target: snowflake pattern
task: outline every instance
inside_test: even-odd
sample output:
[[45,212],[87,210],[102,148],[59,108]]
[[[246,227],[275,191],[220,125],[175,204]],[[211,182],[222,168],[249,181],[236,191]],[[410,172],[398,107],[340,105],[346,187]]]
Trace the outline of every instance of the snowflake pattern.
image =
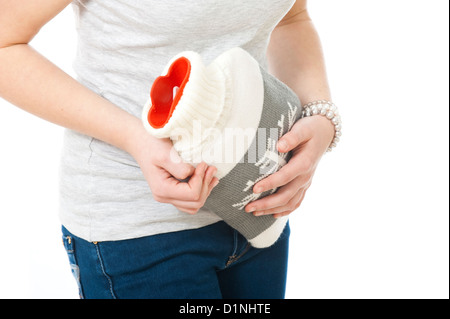
[[[289,153],[278,153],[276,146],[277,142],[282,136],[284,134],[290,130],[296,121],[296,115],[298,110],[298,106],[292,106],[288,101],[287,103],[289,108],[287,116],[287,123],[286,123],[286,118],[283,113],[277,123],[278,127],[278,136],[277,140],[271,137],[267,138],[267,146],[264,154],[254,165],[260,168],[261,175],[253,181],[249,180],[247,181],[243,192],[247,192],[252,189],[255,184],[270,175],[276,172],[287,163],[286,158]],[[251,193],[245,197],[239,202],[232,205],[234,207],[241,210],[249,203],[257,199],[262,196],[262,193],[256,194],[251,191]],[[269,194],[273,194],[277,189],[275,188],[269,191]],[[285,123],[287,128],[285,131]]]

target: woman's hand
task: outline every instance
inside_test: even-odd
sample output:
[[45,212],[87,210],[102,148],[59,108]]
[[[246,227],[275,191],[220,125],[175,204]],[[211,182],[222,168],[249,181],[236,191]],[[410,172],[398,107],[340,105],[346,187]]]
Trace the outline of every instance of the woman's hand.
[[278,171],[257,183],[252,190],[256,193],[260,193],[280,186],[277,192],[248,204],[245,209],[246,212],[253,212],[254,216],[268,215],[272,215],[276,218],[288,215],[300,206],[307,190],[310,187],[315,170],[322,156],[326,151],[330,144],[334,136],[334,125],[325,117],[318,115],[301,119],[294,125],[292,129],[279,140],[277,146],[279,152],[288,152],[292,150],[293,154],[289,162]]
[[[144,132],[140,137],[132,154],[140,166],[152,192],[154,199],[159,202],[173,204],[177,209],[190,214],[195,214],[204,204],[211,191],[218,184],[218,180],[215,176],[217,169],[204,163],[199,164],[195,169],[192,165],[184,163],[173,148],[172,142],[168,139],[157,139]],[[189,182],[181,181],[189,178]]]

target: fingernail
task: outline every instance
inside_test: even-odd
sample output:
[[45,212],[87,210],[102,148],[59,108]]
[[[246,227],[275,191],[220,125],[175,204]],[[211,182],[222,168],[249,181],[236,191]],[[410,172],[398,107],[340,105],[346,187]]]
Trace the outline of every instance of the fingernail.
[[255,215],[254,216],[258,217],[263,215],[265,213],[263,212],[257,212],[253,214]]
[[251,213],[255,211],[256,210],[255,207],[251,207],[246,210],[247,213]]
[[278,148],[279,151],[283,151],[287,149],[288,145],[287,144],[284,140],[279,140],[277,144]]
[[214,182],[213,187],[213,188],[217,186],[219,184],[219,180],[218,180]]
[[258,187],[254,187],[253,192],[256,194],[258,194],[262,192],[263,188],[260,186],[256,186]]

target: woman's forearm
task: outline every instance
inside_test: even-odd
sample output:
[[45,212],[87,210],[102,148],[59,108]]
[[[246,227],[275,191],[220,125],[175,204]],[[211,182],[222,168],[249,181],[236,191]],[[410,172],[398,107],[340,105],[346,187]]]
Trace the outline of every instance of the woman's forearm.
[[[279,187],[277,192],[249,204],[246,208],[246,212],[253,212],[256,216],[269,215],[280,217],[289,215],[300,206],[310,185],[319,161],[332,142],[335,134],[335,126],[328,118],[317,114],[317,115],[305,117],[295,123],[288,133],[282,136],[278,142],[277,147],[280,152],[292,152],[292,156],[288,163],[277,172],[260,181],[254,186],[254,190],[261,193]],[[326,75],[324,59],[318,35],[310,19],[306,9],[306,0],[297,0],[289,12],[273,32],[268,50],[269,68],[272,73],[296,92],[303,105],[313,101],[322,100],[332,100]]]
[[130,152],[133,138],[143,130],[140,120],[121,109],[82,85],[45,58],[27,44],[19,44],[6,47],[0,49],[0,96],[26,111],[46,120],[61,126],[66,127],[96,138]]
[[295,91],[304,104],[316,100],[324,99],[330,100],[331,96],[326,74],[325,64],[319,37],[311,20],[306,10],[301,8],[281,22],[275,29],[272,34],[268,50],[269,67],[271,72]]
[[[39,54],[26,44],[21,44],[0,48],[0,95],[14,104],[27,111],[49,121],[99,139],[122,149],[131,154],[139,165],[149,185],[155,200],[173,205],[182,211],[195,214],[204,204],[211,191],[217,184],[218,179],[214,177],[215,169],[203,163],[195,168],[191,165],[178,161],[175,154],[171,153],[172,147],[171,141],[167,139],[156,139],[146,132],[141,120],[135,117],[83,86]],[[188,182],[179,182],[190,177]]]

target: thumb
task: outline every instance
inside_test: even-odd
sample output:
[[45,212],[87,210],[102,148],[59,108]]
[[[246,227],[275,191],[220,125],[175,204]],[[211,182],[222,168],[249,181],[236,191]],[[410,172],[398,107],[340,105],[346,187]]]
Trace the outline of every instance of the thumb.
[[163,168],[170,174],[174,177],[180,180],[184,180],[191,176],[195,172],[195,167],[187,163],[183,162],[183,161],[177,152],[174,147],[171,147],[169,157],[167,161],[161,163],[161,167]]
[[280,138],[277,143],[277,148],[279,152],[286,153],[292,150],[298,146],[306,142],[310,139],[310,135],[308,132],[307,125],[303,125],[302,120],[296,122],[292,129]]

